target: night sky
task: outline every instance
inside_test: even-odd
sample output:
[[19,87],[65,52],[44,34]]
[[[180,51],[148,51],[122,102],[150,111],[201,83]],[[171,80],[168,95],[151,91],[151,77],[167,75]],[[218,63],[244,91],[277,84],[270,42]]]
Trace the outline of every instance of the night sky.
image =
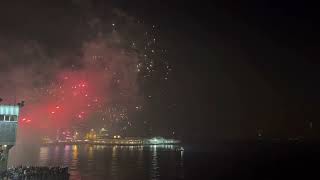
[[[13,97],[27,100],[23,115],[28,119],[28,110],[33,111],[34,129],[48,128],[40,123],[53,109],[60,105],[54,96],[62,97],[60,88],[71,94],[67,89],[75,84],[88,83],[89,92],[93,93],[89,101],[85,98],[68,99],[68,112],[60,116],[59,121],[50,119],[55,126],[71,126],[84,121],[93,127],[114,124],[126,128],[126,133],[137,135],[147,133],[145,128],[152,129],[152,135],[171,135],[173,131],[184,140],[215,139],[247,140],[257,138],[257,133],[262,131],[265,136],[274,138],[303,136],[307,138],[311,131],[316,132],[320,126],[318,122],[319,95],[318,70],[318,17],[316,9],[307,3],[290,1],[232,1],[191,2],[181,1],[139,0],[135,1],[123,0],[117,1],[87,0],[41,1],[31,0],[23,3],[16,1],[1,2],[0,11],[0,62],[1,76],[0,95],[8,102],[13,102]],[[75,105],[95,102],[97,97],[99,101],[94,110]],[[109,118],[110,110],[115,109],[118,119]],[[89,114],[84,120],[77,121],[82,114]],[[79,93],[85,95],[87,91],[82,89]],[[47,89],[54,92],[48,94]],[[102,122],[96,120],[105,118]],[[313,128],[309,129],[312,121]],[[42,117],[37,120],[38,114]],[[97,109],[102,112],[96,113]]]

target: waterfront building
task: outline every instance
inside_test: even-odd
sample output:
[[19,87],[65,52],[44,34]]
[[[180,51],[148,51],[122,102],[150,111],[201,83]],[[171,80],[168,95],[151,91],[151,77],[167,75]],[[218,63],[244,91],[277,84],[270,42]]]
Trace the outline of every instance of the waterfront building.
[[16,139],[16,134],[18,125],[18,121],[20,106],[16,105],[0,105],[0,172],[6,169],[7,168],[8,154],[10,149],[15,145]]
[[98,142],[100,140],[105,140],[109,138],[109,134],[107,130],[105,128],[101,128],[98,134],[97,133],[97,138]]
[[156,137],[149,139],[145,139],[144,142],[144,144],[154,145],[163,144],[176,144],[180,143],[180,141],[175,139],[166,139],[162,137]]
[[95,130],[93,129],[92,129],[86,134],[85,138],[86,140],[95,141],[97,138],[97,134]]

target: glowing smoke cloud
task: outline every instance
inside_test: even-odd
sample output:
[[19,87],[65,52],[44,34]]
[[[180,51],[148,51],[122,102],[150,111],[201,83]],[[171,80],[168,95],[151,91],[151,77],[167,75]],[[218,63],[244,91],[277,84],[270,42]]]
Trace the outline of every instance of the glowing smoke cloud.
[[[38,43],[33,41],[8,43],[1,44],[0,55],[1,80],[0,89],[1,96],[8,101],[14,102],[14,99],[26,101],[26,106],[22,109],[20,121],[20,125],[21,129],[19,138],[30,136],[34,133],[42,133],[54,132],[59,128],[68,128],[72,126],[91,119],[93,115],[104,120],[115,121],[128,120],[128,112],[130,108],[136,109],[143,100],[139,95],[139,90],[138,81],[140,76],[145,81],[149,79],[152,81],[152,75],[157,67],[166,69],[163,74],[165,81],[168,77],[168,74],[171,69],[164,59],[165,50],[156,47],[158,40],[155,34],[155,26],[153,26],[151,32],[146,31],[144,27],[138,23],[133,23],[131,18],[129,23],[124,23],[124,27],[130,31],[130,27],[139,27],[134,30],[142,30],[141,35],[134,35],[132,39],[128,40],[131,35],[121,36],[121,34],[130,34],[128,31],[120,33],[114,23],[110,23],[112,30],[108,33],[100,33],[94,38],[84,41],[82,48],[79,52],[63,53],[51,57],[44,48]],[[161,56],[162,62],[157,62],[155,57]]]
[[99,111],[103,112],[106,107],[114,102],[123,103],[129,106],[130,101],[137,91],[136,79],[137,73],[134,71],[137,63],[137,58],[135,54],[125,53],[120,49],[108,46],[105,42],[98,41],[86,44],[84,48],[84,54],[80,61],[80,66],[73,69],[57,71],[56,77],[51,81],[53,82],[44,89],[43,87],[44,94],[36,98],[37,102],[30,104],[23,109],[21,117],[21,126],[27,126],[41,130],[47,131],[48,129],[53,130],[60,128],[66,128],[89,119],[91,114]]

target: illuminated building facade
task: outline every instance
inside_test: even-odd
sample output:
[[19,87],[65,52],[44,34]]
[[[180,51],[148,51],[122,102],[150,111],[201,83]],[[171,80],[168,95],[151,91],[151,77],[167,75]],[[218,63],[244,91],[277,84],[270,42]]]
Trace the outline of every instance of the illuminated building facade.
[[95,130],[93,129],[91,129],[90,132],[87,133],[85,137],[86,140],[90,140],[93,141],[97,139],[97,134]]
[[20,107],[17,105],[0,105],[0,172],[6,169],[7,168],[8,154],[10,149],[15,145],[16,139],[16,135],[18,124],[18,120]]
[[109,138],[109,134],[107,130],[105,128],[101,128],[97,136],[97,140],[104,140]]

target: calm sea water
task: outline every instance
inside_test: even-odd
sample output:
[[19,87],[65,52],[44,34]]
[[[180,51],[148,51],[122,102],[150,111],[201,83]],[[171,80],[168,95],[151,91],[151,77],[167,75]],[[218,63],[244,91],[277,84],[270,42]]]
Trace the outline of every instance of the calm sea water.
[[71,175],[71,179],[78,180],[104,180],[155,180],[162,179],[166,180],[189,179],[195,180],[202,179],[212,179],[216,180],[227,179],[256,179],[260,180],[289,179],[320,179],[320,171],[318,170],[320,159],[320,145],[311,144],[287,143],[283,144],[277,143],[234,143],[229,144],[210,144],[210,146],[184,145],[185,151],[183,152],[176,151],[176,146],[95,146],[87,145],[45,146],[23,145],[14,147],[10,153],[9,166],[26,165],[49,166],[68,166]]
[[134,179],[138,180],[151,179],[184,179],[184,156],[183,152],[176,151],[177,146],[169,145],[163,146],[159,145],[145,146],[111,146],[89,145],[59,145],[55,146],[42,146],[44,147],[32,146],[16,147],[11,151],[9,166],[26,165],[49,166],[69,166],[70,179],[98,180],[102,179],[115,180],[121,180]]

